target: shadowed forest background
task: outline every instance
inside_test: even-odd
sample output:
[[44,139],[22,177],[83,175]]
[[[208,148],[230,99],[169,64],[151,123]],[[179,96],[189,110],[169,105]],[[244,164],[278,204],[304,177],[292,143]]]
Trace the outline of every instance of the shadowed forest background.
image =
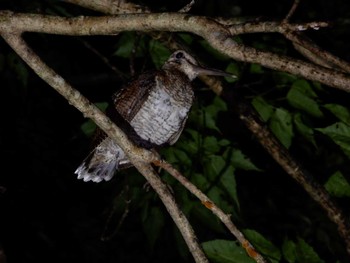
[[[28,68],[2,39],[0,39],[0,108],[1,114],[0,137],[0,249],[11,262],[194,262],[179,233],[159,199],[140,174],[133,168],[119,172],[110,182],[86,183],[76,178],[74,171],[89,152],[94,125]],[[334,224],[330,222],[325,213],[294,180],[283,171],[259,144],[235,114],[229,102],[218,97],[197,79],[194,83],[196,98],[188,123],[178,143],[161,151],[162,156],[173,164],[195,184],[215,200],[219,207],[231,214],[235,223],[271,262],[348,262],[345,249]],[[332,195],[349,219],[350,177],[350,127],[349,94],[287,74],[263,68],[258,65],[232,61],[217,53],[196,35],[178,34],[180,38],[192,49],[205,65],[237,74],[237,81],[226,80],[226,87],[234,90],[251,103],[292,154]],[[73,37],[26,33],[25,39],[44,61],[93,102],[104,109],[114,93],[134,75],[161,66],[170,53],[161,43],[144,33],[125,32],[115,36]],[[317,1],[301,1],[292,19],[293,22],[332,21],[332,27],[305,33],[323,48],[350,62],[349,43],[350,1]],[[206,16],[239,17],[251,19],[280,21],[285,17],[293,1],[252,1],[223,1],[197,1],[189,13]],[[161,171],[162,178],[167,181],[202,242],[217,240],[235,241],[215,216],[170,176]],[[58,1],[34,1],[0,0],[0,9],[28,13],[40,13],[64,16],[95,15],[99,13]],[[301,58],[288,40],[277,34],[262,33],[238,36],[237,40],[249,46],[294,57]],[[186,5],[187,1],[138,1],[155,12],[174,12]],[[211,258],[211,262],[239,262],[228,256],[227,261]],[[117,70],[113,71],[101,58],[106,58]],[[336,124],[342,128],[343,133],[334,135]],[[303,96],[296,95],[300,89],[307,90]],[[244,256],[240,262],[254,262]],[[230,187],[225,186],[222,176],[226,178]],[[310,107],[299,105],[307,103]]]

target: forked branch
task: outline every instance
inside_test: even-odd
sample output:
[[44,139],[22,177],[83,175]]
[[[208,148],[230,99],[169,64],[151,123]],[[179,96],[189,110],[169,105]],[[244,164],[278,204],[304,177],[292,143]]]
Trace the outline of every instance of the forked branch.
[[68,102],[84,114],[84,116],[90,118],[111,138],[120,146],[127,155],[129,159],[146,179],[157,193],[165,205],[169,213],[181,232],[186,243],[196,262],[201,263],[206,263],[208,261],[197,240],[193,230],[187,219],[176,203],[171,193],[166,185],[162,181],[151,166],[150,163],[157,160],[160,161],[157,154],[135,146],[128,140],[126,135],[102,112],[95,106],[91,103],[76,90],[71,87],[66,81],[49,67],[32,51],[19,34],[12,34],[2,33],[2,36],[5,40],[24,61],[33,69],[35,73],[51,86],[64,97],[66,98]]

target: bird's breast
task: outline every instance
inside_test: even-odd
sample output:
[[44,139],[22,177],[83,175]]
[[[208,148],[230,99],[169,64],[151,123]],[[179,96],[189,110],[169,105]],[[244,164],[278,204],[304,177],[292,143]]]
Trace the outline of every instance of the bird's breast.
[[190,83],[186,83],[180,87],[174,87],[174,85],[170,85],[165,86],[157,81],[157,87],[151,90],[148,97],[145,101],[140,109],[131,121],[130,124],[141,138],[155,144],[160,145],[167,143],[173,143],[174,137],[176,141],[180,132],[181,133],[184,123],[186,120],[193,101],[194,94]]

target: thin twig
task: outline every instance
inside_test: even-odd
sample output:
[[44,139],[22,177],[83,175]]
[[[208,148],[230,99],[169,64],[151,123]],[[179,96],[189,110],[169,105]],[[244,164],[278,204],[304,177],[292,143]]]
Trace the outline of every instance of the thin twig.
[[224,212],[199,189],[193,184],[176,169],[169,163],[164,160],[152,162],[157,166],[161,167],[165,170],[177,180],[188,190],[200,200],[205,207],[212,211],[213,215],[214,213],[228,229],[237,239],[241,243],[242,247],[246,249],[248,255],[253,258],[256,262],[261,263],[266,262],[262,255],[258,253],[250,242],[246,239],[241,231],[236,227],[232,221],[230,216]]
[[232,35],[250,34],[255,33],[272,33],[276,32],[280,33],[284,33],[284,31],[288,30],[292,32],[297,32],[309,30],[318,30],[322,28],[326,28],[330,26],[330,22],[321,21],[317,21],[305,23],[287,23],[272,21],[261,21],[257,22],[248,22],[226,25]]
[[[111,232],[112,233],[108,233],[109,227],[111,224],[113,219],[113,215],[115,214],[117,208],[118,202],[118,200],[115,200],[112,208],[107,218],[103,231],[101,235],[101,241],[106,241],[110,240],[114,237],[121,227],[126,218],[129,213],[129,206],[132,200],[128,200],[124,199],[125,207],[124,211],[123,212],[118,221],[118,223]],[[122,199],[125,192],[129,192],[129,186],[127,185],[122,191],[115,199]]]
[[125,80],[126,76],[126,74],[121,71],[116,67],[102,54],[94,47],[89,43],[86,41],[82,39],[78,38],[79,41],[88,49],[93,53],[108,67],[117,75],[120,79]]
[[178,11],[180,13],[186,13],[190,11],[192,7],[195,3],[195,2],[194,0],[190,0],[192,1]]
[[324,67],[332,68],[337,67],[336,68],[345,72],[350,73],[350,64],[347,62],[319,47],[319,46],[300,32],[310,30],[318,30],[321,28],[329,27],[331,23],[322,21],[320,22],[298,23],[291,23],[277,22],[265,21],[263,22],[249,22],[229,25],[229,29],[231,34],[235,35],[257,33],[270,33],[277,32],[283,34],[287,39],[291,40],[296,49],[313,62]]
[[296,32],[292,32],[286,29],[283,34],[287,39],[291,40],[295,48],[306,57],[316,64],[326,67],[334,69],[335,68],[344,72],[350,73],[350,63],[345,61],[325,50],[321,48],[315,43],[304,35]]
[[293,4],[291,8],[286,16],[283,21],[285,22],[283,23],[288,23],[291,17],[295,12],[295,11],[299,4],[300,0],[294,0]]

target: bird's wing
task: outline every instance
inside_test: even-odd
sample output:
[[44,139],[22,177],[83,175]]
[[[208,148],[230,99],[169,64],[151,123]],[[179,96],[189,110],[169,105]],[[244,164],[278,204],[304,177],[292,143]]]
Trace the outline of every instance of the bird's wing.
[[113,101],[115,108],[118,112],[126,121],[130,122],[141,108],[143,104],[147,99],[151,90],[155,87],[156,83],[156,77],[161,71],[152,71],[154,72],[149,72],[141,75],[136,79],[132,81],[124,88],[115,94]]

